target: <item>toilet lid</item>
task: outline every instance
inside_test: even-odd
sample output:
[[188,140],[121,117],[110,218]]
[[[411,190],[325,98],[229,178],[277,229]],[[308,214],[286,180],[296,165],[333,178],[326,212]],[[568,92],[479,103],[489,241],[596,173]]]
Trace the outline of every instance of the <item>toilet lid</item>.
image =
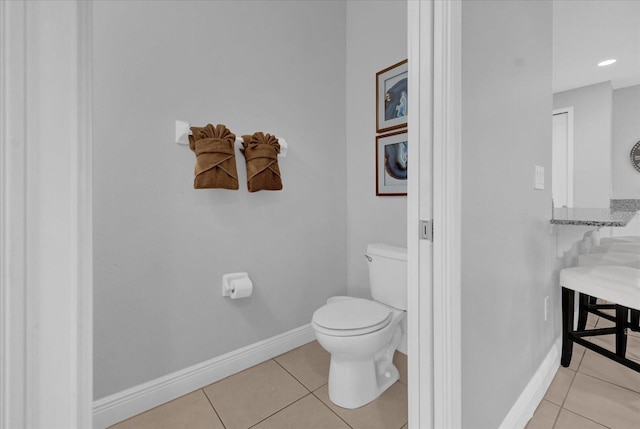
[[362,335],[380,329],[388,324],[391,318],[391,313],[388,308],[373,301],[362,299],[349,299],[330,303],[318,309],[314,314],[312,320],[316,325],[330,330],[341,331],[348,331],[353,335]]

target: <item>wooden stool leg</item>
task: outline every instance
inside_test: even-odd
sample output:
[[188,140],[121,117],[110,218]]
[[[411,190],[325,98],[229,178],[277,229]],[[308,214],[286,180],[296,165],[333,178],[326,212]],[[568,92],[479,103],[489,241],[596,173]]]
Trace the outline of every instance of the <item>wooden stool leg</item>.
[[629,309],[620,305],[616,305],[616,354],[621,357],[625,357],[626,353],[627,341],[627,331],[626,327],[628,319]]
[[581,293],[579,295],[578,324],[577,325],[577,330],[580,331],[585,329],[588,316],[588,306],[591,301],[591,296]]
[[570,364],[572,356],[573,341],[569,334],[573,330],[574,314],[574,302],[575,296],[574,291],[563,287],[562,290],[562,346],[561,365],[567,368]]

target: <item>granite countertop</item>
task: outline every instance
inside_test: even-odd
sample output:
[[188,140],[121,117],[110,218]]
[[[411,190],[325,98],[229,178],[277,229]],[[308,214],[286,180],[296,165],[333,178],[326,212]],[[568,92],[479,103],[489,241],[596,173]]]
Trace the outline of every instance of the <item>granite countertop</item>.
[[625,227],[637,213],[636,211],[624,211],[612,210],[609,208],[553,208],[553,217],[550,222],[559,225],[576,225],[602,227]]

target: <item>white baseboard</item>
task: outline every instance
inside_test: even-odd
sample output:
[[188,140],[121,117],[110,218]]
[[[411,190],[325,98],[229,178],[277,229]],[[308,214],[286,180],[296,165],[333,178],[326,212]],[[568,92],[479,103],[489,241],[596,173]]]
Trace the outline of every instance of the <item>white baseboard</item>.
[[521,429],[525,427],[543,398],[553,379],[559,367],[560,354],[561,348],[561,338],[558,338],[539,367],[503,421],[498,429]]
[[210,384],[305,344],[315,339],[315,335],[312,325],[308,324],[265,340],[250,345],[204,362],[167,375],[95,401],[93,405],[93,428],[102,429]]

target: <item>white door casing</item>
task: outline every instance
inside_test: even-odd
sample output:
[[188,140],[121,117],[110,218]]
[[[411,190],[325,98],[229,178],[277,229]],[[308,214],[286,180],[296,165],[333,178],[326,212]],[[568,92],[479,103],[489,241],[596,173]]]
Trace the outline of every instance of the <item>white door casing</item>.
[[1,354],[0,373],[0,428],[9,429],[45,427],[52,428],[91,428],[92,378],[92,291],[91,144],[90,74],[91,66],[91,1],[60,1],[0,2],[1,62],[0,87],[2,100],[0,148],[2,167],[0,178],[0,195],[2,207],[0,222],[2,275],[0,279],[0,350]]
[[[409,428],[421,428],[456,429],[461,427],[461,368],[460,227],[461,223],[460,176],[461,145],[460,128],[461,101],[460,97],[461,5],[460,0],[416,1],[410,0],[408,4],[410,120],[409,130],[410,152],[408,204],[409,294],[408,324],[409,354]],[[419,221],[432,218],[434,222],[433,243],[419,239]]]
[[553,127],[552,150],[552,191],[554,207],[573,207],[573,175],[574,155],[573,132],[573,107],[567,107],[565,108],[553,110]]

